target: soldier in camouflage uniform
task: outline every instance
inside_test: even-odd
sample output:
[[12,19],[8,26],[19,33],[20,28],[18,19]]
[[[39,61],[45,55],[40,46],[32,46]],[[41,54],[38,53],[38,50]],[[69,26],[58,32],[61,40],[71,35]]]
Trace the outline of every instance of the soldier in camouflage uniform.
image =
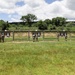
[[36,40],[36,35],[33,31],[32,36],[33,38],[33,42],[37,41]]
[[3,32],[1,33],[0,34],[0,42],[4,42],[4,32]]
[[35,38],[37,42],[38,40],[38,32],[36,32],[36,37]]
[[59,32],[57,36],[59,42],[59,38],[60,36],[63,37],[64,36],[65,37],[65,41],[67,41],[67,32],[64,31],[60,32]]

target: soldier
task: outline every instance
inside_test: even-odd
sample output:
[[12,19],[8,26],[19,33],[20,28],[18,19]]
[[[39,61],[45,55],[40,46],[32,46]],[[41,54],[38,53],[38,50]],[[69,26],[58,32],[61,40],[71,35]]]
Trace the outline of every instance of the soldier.
[[65,41],[67,41],[67,32],[61,32],[59,33],[58,33],[57,37],[59,42],[59,38],[60,36],[63,37],[64,36],[65,37]]
[[67,32],[65,32],[65,41],[67,41]]
[[34,32],[32,34],[33,40],[34,43],[36,39],[36,35]]
[[4,31],[2,34],[2,42],[4,42]]
[[36,33],[36,41],[38,41],[38,33]]
[[4,32],[3,32],[1,33],[0,34],[0,43],[1,41],[4,42]]

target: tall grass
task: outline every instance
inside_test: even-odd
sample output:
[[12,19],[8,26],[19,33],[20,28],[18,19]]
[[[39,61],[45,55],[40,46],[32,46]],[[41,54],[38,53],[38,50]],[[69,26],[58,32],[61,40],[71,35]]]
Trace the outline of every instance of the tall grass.
[[73,41],[61,41],[57,42],[59,41],[45,42],[47,41],[43,42],[43,41],[41,42],[10,42],[0,43],[0,75],[75,75],[75,42]]

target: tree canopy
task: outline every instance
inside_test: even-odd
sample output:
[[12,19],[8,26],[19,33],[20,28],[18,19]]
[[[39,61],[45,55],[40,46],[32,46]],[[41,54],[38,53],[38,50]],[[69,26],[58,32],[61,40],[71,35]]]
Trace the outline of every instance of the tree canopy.
[[58,26],[63,26],[64,25],[65,27],[66,19],[67,18],[61,17],[55,17],[57,18],[52,18],[52,24]]
[[6,23],[4,20],[0,20],[0,30],[4,30],[8,29],[9,26],[8,21]]
[[35,22],[33,21],[38,19],[37,18],[35,15],[31,14],[27,14],[27,15],[21,17],[21,19],[23,22],[27,22],[29,26],[30,28],[31,26],[31,22]]
[[41,20],[37,22],[38,29],[43,30],[47,30],[47,24],[43,21]]
[[[20,27],[24,28],[24,27],[28,27],[29,30],[29,27],[34,27],[34,28],[37,28],[41,30],[48,30],[49,29],[49,30],[56,30],[61,28],[64,28],[64,27],[70,27],[72,25],[72,23],[71,24],[68,24],[66,23],[66,18],[63,17],[56,17],[51,19],[46,19],[44,21],[43,20],[39,20],[37,21],[37,17],[35,15],[32,14],[23,15],[23,16],[22,15],[20,19],[24,22],[17,22],[14,24],[14,22],[13,22],[13,25],[10,26],[11,27],[15,29],[18,30],[18,29],[21,29]],[[2,20],[0,20],[0,30],[5,30],[5,29],[8,29],[9,26],[9,23]],[[17,23],[19,23],[17,24]],[[23,26],[25,26],[23,27]],[[14,26],[13,25],[14,25]],[[26,29],[27,30],[27,29]]]

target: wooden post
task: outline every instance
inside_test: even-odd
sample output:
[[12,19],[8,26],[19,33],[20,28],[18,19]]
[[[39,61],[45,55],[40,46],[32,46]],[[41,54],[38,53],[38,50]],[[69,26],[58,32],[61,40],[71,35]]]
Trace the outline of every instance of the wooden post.
[[44,39],[44,30],[43,32],[43,41]]
[[30,41],[30,31],[28,31],[28,41]]
[[69,32],[69,36],[71,42],[71,32],[69,30],[68,34]]
[[14,40],[14,30],[13,32],[13,42]]

